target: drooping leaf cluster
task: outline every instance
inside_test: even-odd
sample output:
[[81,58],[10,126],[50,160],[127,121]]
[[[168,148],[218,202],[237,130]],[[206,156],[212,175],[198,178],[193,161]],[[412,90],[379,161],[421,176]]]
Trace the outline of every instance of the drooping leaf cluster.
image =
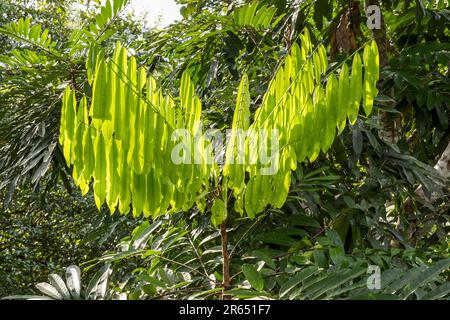
[[[133,213],[157,216],[168,211],[187,210],[204,197],[212,178],[217,181],[217,164],[211,163],[213,156],[208,148],[211,141],[196,138],[201,127],[201,103],[187,74],[182,76],[179,103],[168,95],[164,95],[152,77],[142,67],[137,68],[135,57],[128,57],[127,50],[118,43],[112,59],[104,59],[102,52],[96,57],[95,70],[92,74],[92,101],[89,107],[85,96],[78,102],[74,91],[68,87],[64,95],[60,139],[67,162],[74,166],[74,180],[86,194],[92,179],[96,203],[99,208],[105,201],[112,212],[117,208],[126,215],[133,207]],[[224,188],[230,187],[234,190],[236,212],[253,217],[269,205],[280,209],[285,202],[289,191],[291,171],[296,169],[297,163],[308,159],[313,162],[321,151],[326,152],[348,119],[353,124],[356,120],[362,99],[367,115],[371,112],[378,76],[378,52],[374,40],[364,48],[364,70],[360,55],[355,53],[350,74],[347,64],[342,65],[339,79],[333,74],[327,76],[328,60],[324,46],[313,49],[309,35],[306,30],[301,39],[301,44],[293,46],[283,65],[272,80],[252,123],[250,123],[250,99],[248,77],[244,76],[239,87],[231,134],[226,153],[226,160],[223,172],[225,180]],[[184,129],[189,142],[180,164],[173,160],[173,152],[177,144],[175,129]],[[264,162],[264,147],[275,144],[275,138],[280,150],[271,150],[268,161]],[[236,136],[243,130],[257,133],[244,138]],[[272,172],[266,172],[263,163],[271,165]],[[94,66],[88,59],[88,70]]]

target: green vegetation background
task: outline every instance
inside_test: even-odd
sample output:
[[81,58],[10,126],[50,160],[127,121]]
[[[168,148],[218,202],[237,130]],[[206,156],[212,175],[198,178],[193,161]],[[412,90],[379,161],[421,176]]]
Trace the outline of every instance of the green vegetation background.
[[[254,221],[233,216],[229,231],[232,283],[231,295],[236,298],[262,297],[277,299],[341,299],[354,298],[407,299],[440,299],[449,297],[449,197],[448,180],[435,178],[434,166],[450,142],[449,66],[450,54],[449,31],[450,14],[447,1],[319,1],[259,1],[277,8],[271,25],[241,25],[233,19],[233,12],[238,5],[231,1],[181,0],[183,19],[164,29],[145,29],[144,22],[130,15],[121,15],[109,21],[102,21],[100,5],[95,1],[25,1],[3,0],[0,4],[0,198],[3,202],[0,211],[0,296],[43,293],[54,298],[65,298],[42,285],[38,291],[33,284],[45,281],[50,273],[64,274],[68,265],[79,265],[82,271],[82,298],[129,299],[220,298],[222,277],[220,234],[210,223],[210,215],[202,215],[195,209],[152,221],[121,216],[107,211],[97,212],[91,192],[84,198],[75,188],[57,142],[62,92],[67,83],[74,83],[80,92],[89,93],[86,78],[86,53],[90,43],[96,42],[110,54],[117,39],[134,51],[140,64],[153,74],[167,91],[175,96],[182,72],[188,69],[201,97],[207,126],[225,130],[231,123],[236,93],[241,74],[249,74],[253,112],[258,105],[277,67],[304,28],[308,28],[315,43],[324,43],[329,50],[331,63],[338,63],[372,37],[385,37],[386,64],[381,73],[380,92],[373,117],[360,117],[354,126],[348,125],[327,154],[321,154],[316,162],[300,166],[293,176],[288,202],[280,211],[269,208]],[[48,29],[55,46],[46,47],[45,39],[8,32],[7,25],[29,17],[32,24]],[[385,23],[380,32],[367,29],[364,4],[379,4]],[[378,265],[382,272],[382,289],[371,291],[366,286],[368,265]],[[86,2],[88,10],[76,10],[72,5]]]

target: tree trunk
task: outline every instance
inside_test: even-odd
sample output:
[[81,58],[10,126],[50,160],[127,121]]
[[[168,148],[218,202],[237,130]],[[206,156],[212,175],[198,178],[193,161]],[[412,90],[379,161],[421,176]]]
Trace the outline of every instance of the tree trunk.
[[449,179],[450,177],[450,143],[449,143],[446,148],[436,165],[435,168],[444,178]]
[[[450,178],[450,142],[434,167],[443,178],[448,179]],[[423,190],[423,186],[421,184],[416,190],[415,192],[418,197],[422,200],[430,203],[434,203],[437,199],[437,195],[431,195],[431,198],[428,198],[425,194]]]
[[348,54],[357,49],[357,36],[361,33],[360,28],[360,16],[359,1],[354,1],[343,11],[337,24],[333,27],[333,31],[331,35],[331,44],[330,55],[333,59],[338,53],[343,52]]
[[[408,198],[404,205],[405,212],[407,216],[410,223],[407,234],[408,234],[408,239],[411,244],[415,245],[415,239],[417,231],[413,203],[413,199]],[[450,143],[449,143],[434,168],[435,168],[442,177],[449,179],[450,177]],[[426,196],[426,195],[421,184],[415,191],[416,196],[422,201],[427,203],[434,204],[440,197],[436,194],[432,194],[431,197]],[[400,224],[399,220],[397,229],[401,231]]]
[[222,252],[223,262],[223,270],[222,275],[223,279],[222,284],[223,290],[222,295],[222,299],[225,300],[230,300],[231,296],[225,294],[224,292],[228,290],[229,290],[231,282],[230,277],[230,262],[228,248],[228,236],[226,228],[226,223],[222,223],[220,227],[221,235]]
[[[380,129],[378,133],[380,139],[389,144],[395,144],[399,141],[401,134],[401,130],[402,118],[400,113],[389,113],[382,110],[379,114],[379,119]],[[380,69],[386,68],[389,64],[388,58],[389,44],[387,37],[386,27],[380,4],[378,0],[366,0],[365,2],[366,12],[368,6],[376,6],[380,8],[380,29],[372,29],[373,36],[377,44],[379,51]],[[390,93],[391,97],[393,92]]]

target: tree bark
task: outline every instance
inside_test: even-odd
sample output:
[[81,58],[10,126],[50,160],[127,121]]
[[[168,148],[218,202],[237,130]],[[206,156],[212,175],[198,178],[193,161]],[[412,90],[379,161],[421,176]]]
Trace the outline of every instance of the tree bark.
[[[450,143],[449,143],[441,156],[438,161],[434,168],[436,169],[436,170],[443,178],[448,179],[450,178]],[[415,192],[418,197],[422,200],[432,204],[438,199],[436,195],[431,195],[431,198],[428,198],[425,194],[423,190],[423,186],[421,184],[416,190]]]
[[[411,244],[415,245],[415,240],[414,238],[417,231],[416,221],[414,212],[413,201],[411,198],[408,198],[404,205],[405,212],[407,216],[410,223],[408,230],[408,239]],[[434,167],[443,178],[448,179],[450,178],[450,142]],[[434,204],[440,197],[436,194],[432,194],[429,198],[425,193],[422,185],[420,185],[415,191],[416,196],[422,201],[430,204]],[[400,227],[400,221],[398,221],[398,225],[397,229],[402,231]]]
[[230,275],[230,258],[228,250],[228,236],[226,228],[226,223],[222,223],[220,227],[221,237],[222,250],[223,264],[223,270],[222,275],[223,279],[222,284],[223,289],[222,294],[222,300],[231,300],[231,296],[225,294],[225,291],[229,290],[231,284]]
[[450,143],[449,143],[446,148],[436,165],[435,168],[444,178],[449,179],[450,177]]
[[[381,111],[379,114],[379,119],[380,129],[378,133],[380,139],[389,144],[396,144],[399,140],[401,136],[402,115],[398,113],[392,113]],[[376,29],[372,30],[373,36],[378,46],[379,52],[380,70],[389,66],[388,54],[389,48],[389,43],[387,37],[386,27],[384,17],[382,13],[380,4],[378,0],[365,0],[366,13],[368,6],[376,6],[380,8],[380,29]]]
[[338,53],[343,52],[348,54],[357,49],[357,36],[361,33],[360,28],[360,16],[359,1],[354,1],[344,10],[339,20],[333,29],[331,37],[331,44],[330,55],[333,59]]

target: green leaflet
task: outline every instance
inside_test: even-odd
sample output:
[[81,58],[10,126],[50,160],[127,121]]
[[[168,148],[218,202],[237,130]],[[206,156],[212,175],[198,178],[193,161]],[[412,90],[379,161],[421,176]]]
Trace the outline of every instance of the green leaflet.
[[358,114],[361,100],[362,96],[362,64],[360,56],[358,53],[356,53],[353,60],[351,76],[350,81],[350,102],[348,112],[347,114],[350,122],[353,125],[356,121]]
[[107,191],[106,200],[109,207],[113,213],[117,206],[119,198],[120,186],[120,177],[119,175],[120,163],[119,159],[120,155],[120,146],[118,142],[114,139],[110,141],[111,145],[110,153],[106,155],[109,157],[109,161],[107,163],[107,176],[106,185]]
[[94,144],[95,130],[91,126],[87,126],[85,131],[83,135],[83,173],[84,179],[88,182],[90,182],[93,176],[95,167],[95,163]]
[[198,128],[198,124],[200,120],[201,116],[201,104],[199,98],[195,94],[195,90],[191,80],[187,72],[182,75],[180,91],[181,116],[183,120],[184,126],[187,129],[194,135]]
[[327,52],[324,46],[322,45],[320,45],[318,49],[319,54],[321,61],[322,70],[322,74],[326,74],[326,73],[328,69],[328,61]]
[[226,163],[223,170],[224,176],[229,178],[230,186],[234,188],[235,194],[239,193],[243,186],[245,174],[245,166],[242,164],[244,159],[240,159],[239,149],[243,150],[245,142],[240,140],[237,135],[240,131],[238,130],[247,130],[249,127],[249,121],[250,113],[249,109],[250,105],[250,98],[248,76],[244,73],[239,86],[235,110],[233,118],[232,128],[232,132],[228,142],[226,153]]
[[338,81],[333,73],[329,78],[326,87],[326,109],[325,113],[326,117],[324,127],[325,128],[324,139],[322,143],[322,150],[326,153],[331,146],[334,140],[336,133],[336,123],[338,123],[339,114],[338,97]]
[[[147,94],[146,98],[148,102],[143,105],[142,112],[142,119],[141,121],[143,126],[142,133],[143,144],[141,146],[141,152],[144,157],[144,172],[147,173],[150,171],[151,166],[154,162],[153,158],[155,154],[154,149],[155,151],[156,138],[155,134],[156,114],[153,109],[157,102],[153,98],[154,94],[153,93],[156,89],[156,82],[154,78],[150,76],[147,82]],[[134,155],[134,160],[138,161],[139,154]],[[137,151],[137,147],[135,147],[135,151]]]
[[107,120],[111,119],[111,112],[108,107],[107,103],[107,99],[105,99],[105,94],[107,91],[107,87],[108,83],[106,66],[103,57],[103,53],[99,53],[97,58],[97,62],[96,71],[94,76],[93,87],[92,99],[91,110],[91,115],[93,119],[103,120]]
[[243,264],[242,267],[242,271],[245,277],[249,282],[253,288],[260,292],[264,289],[265,284],[264,279],[262,276],[253,265],[247,264]]
[[59,142],[64,148],[65,140],[65,134],[67,117],[66,113],[67,105],[68,101],[67,100],[69,95],[68,92],[70,92],[70,87],[66,87],[64,94],[62,98],[61,116],[60,125],[60,129]]
[[310,106],[310,110],[312,118],[312,126],[308,127],[310,128],[309,134],[312,138],[310,140],[311,148],[308,157],[310,161],[315,161],[319,155],[321,148],[322,142],[320,138],[324,132],[324,128],[326,121],[326,98],[324,90],[321,86],[315,87],[313,102]]
[[[126,158],[126,153],[124,148],[118,148],[119,152],[119,160],[120,158],[119,167],[119,211],[123,214],[128,214],[130,210],[131,196],[131,188],[130,190],[131,182],[131,175]],[[118,143],[119,147],[122,144]]]
[[128,157],[127,160],[131,165],[132,169],[138,174],[143,173],[144,167],[144,129],[145,123],[144,119],[145,111],[145,104],[143,100],[143,95],[142,91],[146,84],[146,74],[144,68],[140,68],[138,72],[137,87],[138,92],[136,96],[129,97],[129,102],[126,104],[129,108],[129,128],[134,128],[134,130],[130,130]]
[[339,78],[337,107],[338,109],[338,134],[342,133],[342,132],[345,127],[347,117],[347,113],[350,105],[349,80],[349,71],[348,67],[345,62],[342,66]]
[[92,86],[94,77],[95,69],[97,64],[97,60],[96,60],[99,53],[99,49],[97,44],[94,41],[90,46],[87,59],[86,62],[86,67],[88,83]]
[[85,169],[84,156],[84,143],[83,139],[86,133],[87,127],[88,118],[87,105],[87,101],[86,97],[83,97],[79,105],[76,117],[75,126],[76,124],[75,130],[73,147],[72,151],[73,167],[73,175],[75,182],[79,185],[83,195],[87,194],[89,190],[90,177],[84,174]]
[[[289,191],[290,184],[291,178],[291,174],[290,170],[285,166],[287,165],[282,165],[279,174],[277,174],[277,181],[274,193],[275,198],[273,200],[274,202],[272,203],[275,208],[281,208],[284,204],[287,198]],[[283,155],[282,158],[284,158]]]
[[63,145],[63,153],[68,165],[72,164],[72,156],[74,144],[75,137],[76,117],[76,107],[77,105],[75,97],[75,94],[68,86],[65,91],[63,96],[62,109],[62,116],[65,120],[61,121],[60,132],[60,141]]
[[95,166],[94,171],[94,197],[96,205],[99,211],[105,200],[106,194],[106,180],[107,160],[105,142],[102,130],[98,131],[94,141]]
[[127,110],[129,110],[129,106],[126,105],[128,92],[135,90],[128,78],[129,73],[128,68],[127,52],[125,48],[124,48],[119,45],[112,61],[110,62],[115,66],[111,67],[116,70],[117,81],[116,90],[116,100],[114,104],[114,110],[112,110],[114,113],[113,123],[114,131],[118,139],[124,142],[124,147],[128,145],[126,143],[129,135],[127,131],[127,127],[125,123],[127,119]]
[[370,46],[366,46],[364,50],[364,94],[363,105],[366,115],[370,115],[372,111],[373,105],[374,100],[378,93],[377,84],[379,77],[379,59],[377,45],[375,40],[372,40]]
[[[328,134],[328,119],[329,115],[327,111],[327,98],[328,90],[325,90],[321,87],[317,87],[316,91],[315,100],[315,107],[316,123],[313,129],[312,135],[315,137],[312,142],[314,147],[313,151],[314,155],[310,158],[315,159],[318,155],[320,151],[324,149],[326,144],[329,139]],[[328,82],[328,88],[330,83]]]
[[245,211],[247,215],[250,219],[254,218],[257,212],[256,211],[257,207],[254,207],[254,202],[253,197],[255,196],[254,191],[255,190],[254,186],[255,182],[255,178],[252,178],[247,184],[245,190],[244,203]]
[[227,218],[227,208],[224,202],[220,199],[215,199],[211,208],[211,214],[212,212],[211,220],[212,224],[216,227],[223,223]]

